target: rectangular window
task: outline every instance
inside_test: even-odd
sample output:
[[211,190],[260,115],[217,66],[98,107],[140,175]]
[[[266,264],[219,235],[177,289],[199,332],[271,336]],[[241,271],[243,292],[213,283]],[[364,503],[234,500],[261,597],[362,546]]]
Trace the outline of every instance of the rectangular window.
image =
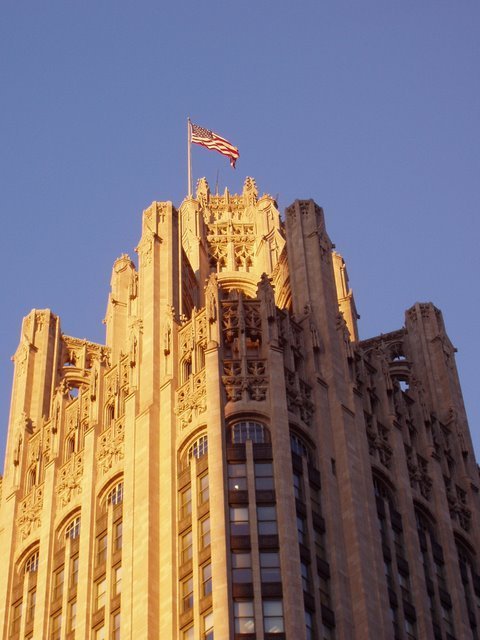
[[210,533],[210,517],[206,517],[200,521],[200,549],[204,549],[210,545],[211,538]]
[[28,600],[29,604],[28,605],[28,620],[29,622],[33,621],[35,613],[36,601],[36,590],[34,589],[29,592]]
[[107,556],[107,551],[108,539],[107,534],[103,534],[97,538],[96,553],[96,565],[99,566],[106,562]]
[[310,485],[310,489],[311,507],[313,512],[318,514],[321,515],[321,506],[320,491]]
[[12,614],[11,629],[11,635],[18,634],[20,630],[22,614],[23,606],[22,600],[13,606]]
[[106,640],[106,634],[105,636],[106,630],[105,632],[105,628],[102,624],[102,626],[96,629],[94,633],[95,633],[95,640]]
[[112,639],[115,640],[120,640],[120,632],[121,614],[119,613],[115,613],[112,617]]
[[121,594],[122,588],[122,566],[118,566],[114,568],[113,573],[113,592],[114,596]]
[[60,640],[61,636],[62,620],[62,614],[60,613],[51,617],[51,625],[50,640]]
[[249,525],[248,507],[236,507],[230,507],[230,531],[231,535],[236,535],[240,536],[249,535],[250,532]]
[[181,537],[180,552],[180,561],[182,565],[192,559],[192,533],[193,532],[189,531]]
[[64,567],[54,572],[53,581],[52,600],[56,600],[61,597],[63,593],[64,579]]
[[200,477],[198,481],[199,491],[198,497],[199,501],[199,505],[204,504],[209,501],[209,479],[208,472]]
[[237,463],[233,464],[228,464],[228,485],[229,491],[248,491],[246,472],[246,465],[243,463]]
[[194,628],[193,626],[182,631],[182,640],[194,640]]
[[281,582],[280,567],[280,560],[278,552],[260,552],[261,581],[264,582]]
[[203,623],[203,640],[214,640],[213,621],[213,613],[211,612],[204,616]]
[[251,554],[250,552],[232,552],[232,565],[233,583],[252,583]]
[[305,519],[302,517],[297,515],[296,519],[298,540],[299,544],[307,545],[306,544],[306,526]]
[[283,610],[283,605],[281,600],[263,600],[263,610],[264,632],[267,633],[284,633]]
[[274,490],[273,464],[271,463],[255,463],[255,484],[256,490]]
[[76,628],[77,605],[77,604],[76,600],[74,600],[69,603],[68,608],[68,621],[67,623],[68,627],[68,631],[71,632],[75,630]]
[[307,610],[305,610],[305,618],[306,636],[306,640],[314,640],[314,618],[311,612]]
[[104,577],[95,584],[95,610],[97,611],[105,606],[106,596],[106,580]]
[[191,515],[192,509],[192,496],[191,487],[184,489],[180,494],[180,511],[179,516],[181,520]]
[[313,532],[315,547],[316,552],[318,556],[322,559],[327,560],[326,555],[325,534],[317,529],[314,529]]
[[318,578],[319,580],[320,599],[322,604],[331,608],[331,601],[330,586],[329,579],[319,574]]
[[182,611],[184,612],[189,610],[193,608],[194,601],[193,590],[193,577],[191,576],[182,582]]
[[115,524],[114,529],[114,550],[117,551],[121,549],[123,545],[123,523],[124,522],[120,521]]
[[258,531],[259,535],[276,535],[277,533],[276,508],[273,504],[272,506],[257,506]]
[[299,473],[294,473],[293,476],[293,480],[294,494],[295,498],[299,500],[303,500],[304,496],[303,495],[303,482],[302,477]]
[[207,596],[211,594],[212,590],[212,570],[211,563],[207,563],[201,567],[202,587],[202,596]]
[[70,587],[75,587],[78,583],[79,560],[78,556],[74,556],[76,557],[71,558],[70,565]]
[[308,593],[310,592],[310,571],[309,567],[306,563],[302,561],[301,564],[301,570],[302,582],[303,590]]
[[255,632],[254,610],[253,601],[234,601],[234,629],[236,634],[251,634]]

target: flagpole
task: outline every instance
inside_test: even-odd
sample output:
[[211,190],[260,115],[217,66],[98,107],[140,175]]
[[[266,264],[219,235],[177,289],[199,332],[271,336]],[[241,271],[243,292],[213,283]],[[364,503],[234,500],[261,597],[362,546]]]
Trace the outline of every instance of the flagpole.
[[188,198],[192,198],[192,188],[191,165],[191,122],[189,117],[187,120],[187,138],[188,142],[187,145],[188,149],[187,153],[188,173]]

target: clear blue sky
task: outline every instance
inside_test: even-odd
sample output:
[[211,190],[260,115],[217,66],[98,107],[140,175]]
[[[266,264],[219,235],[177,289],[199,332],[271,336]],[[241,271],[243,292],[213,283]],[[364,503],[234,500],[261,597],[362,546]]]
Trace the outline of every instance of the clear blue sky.
[[417,301],[432,301],[443,310],[449,336],[458,350],[457,359],[471,427],[480,454],[480,417],[478,383],[480,312],[479,286],[480,116],[480,5],[477,0],[320,0],[300,2],[167,2],[3,0],[0,10],[0,191],[2,256],[0,350],[0,454],[3,460],[12,372],[11,357],[19,341],[21,319],[32,308],[50,308],[61,317],[64,333],[97,341],[104,341],[104,317],[112,263],[123,251],[132,254],[140,233],[141,211],[153,200],[171,200],[178,205],[186,194],[186,118],[217,131],[239,146],[241,155],[234,172],[223,157],[196,146],[193,150],[194,179],[205,175],[214,186],[218,170],[221,189],[240,190],[246,175],[255,176],[260,191],[276,195],[282,209],[297,198],[313,198],[324,207],[330,236],[345,257],[361,317],[360,330],[362,339],[402,327],[405,309]]

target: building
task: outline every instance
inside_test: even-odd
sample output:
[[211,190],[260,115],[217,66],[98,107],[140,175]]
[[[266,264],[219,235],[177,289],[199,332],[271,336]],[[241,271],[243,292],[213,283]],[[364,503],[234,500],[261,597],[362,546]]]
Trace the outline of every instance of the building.
[[144,213],[137,268],[126,254],[114,263],[106,316],[106,345],[95,344],[62,334],[59,319],[50,310],[34,310],[24,319],[16,355],[11,414],[0,508],[0,620],[5,620],[1,639],[260,640],[467,639],[480,637],[480,537],[479,480],[450,341],[439,310],[429,303],[415,305],[406,312],[404,328],[360,342],[357,335],[357,314],[343,261],[326,234],[323,212],[312,200],[297,201],[286,210],[284,223],[270,195],[259,197],[254,180],[247,178],[241,195],[212,195],[204,178],[198,182],[195,198],[186,199],[177,211],[170,202],[154,202]]

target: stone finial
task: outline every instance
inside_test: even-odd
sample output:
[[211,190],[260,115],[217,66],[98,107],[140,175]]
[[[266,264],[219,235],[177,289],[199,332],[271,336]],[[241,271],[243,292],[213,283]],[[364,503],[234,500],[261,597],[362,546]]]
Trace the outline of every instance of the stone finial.
[[205,177],[201,177],[197,182],[196,189],[196,197],[199,202],[203,205],[207,203],[210,197],[210,189],[207,181]]
[[257,201],[258,191],[256,183],[254,179],[248,176],[245,180],[243,190],[243,194],[245,205],[255,205]]

